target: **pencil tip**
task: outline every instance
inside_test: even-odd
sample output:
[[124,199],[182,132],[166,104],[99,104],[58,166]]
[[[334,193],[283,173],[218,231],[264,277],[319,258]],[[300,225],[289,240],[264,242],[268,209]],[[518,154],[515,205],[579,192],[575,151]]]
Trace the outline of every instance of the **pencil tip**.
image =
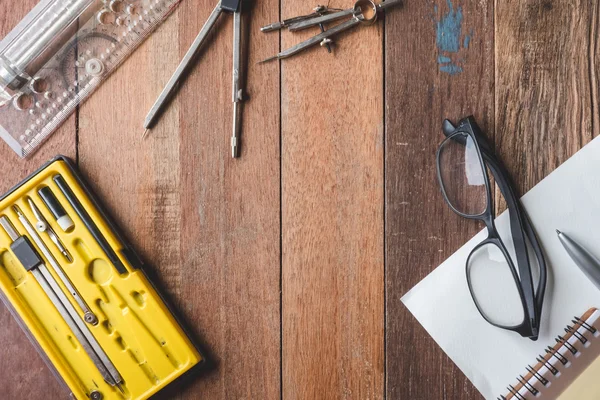
[[559,235],[563,234],[562,233],[560,230],[556,229],[556,233]]
[[142,136],[142,139],[143,141],[146,137],[149,131],[149,129],[145,129],[145,130]]

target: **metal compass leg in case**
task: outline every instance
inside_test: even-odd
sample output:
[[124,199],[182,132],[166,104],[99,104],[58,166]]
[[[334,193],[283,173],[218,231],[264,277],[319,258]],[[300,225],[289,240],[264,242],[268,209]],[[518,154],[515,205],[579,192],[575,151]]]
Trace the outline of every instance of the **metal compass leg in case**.
[[[108,384],[117,388],[123,393],[123,379],[114,365],[83,321],[91,323],[97,322],[96,317],[93,322],[87,315],[82,319],[49,270],[45,262],[27,236],[23,236],[19,234],[10,220],[4,214],[0,219],[0,224],[11,240],[10,248],[25,270],[31,273],[75,337],[94,364],[103,378]],[[56,269],[55,261],[27,218],[16,204],[13,209],[21,223],[36,244],[42,251],[45,257],[49,257],[52,267]],[[94,400],[99,400],[104,396],[97,390],[90,390],[90,397]],[[70,283],[66,284],[66,276],[59,274],[62,281],[69,287]],[[77,293],[71,294],[78,297]]]
[[239,140],[241,124],[242,103],[244,96],[242,85],[241,54],[242,50],[241,31],[242,17],[241,19],[242,5],[242,0],[221,0],[212,12],[188,51],[183,58],[173,75],[152,107],[146,118],[144,126],[145,128],[144,136],[153,127],[167,103],[174,94],[183,78],[189,71],[191,64],[195,59],[209,35],[210,32],[223,12],[228,12],[233,13],[234,19],[233,67],[233,131],[231,141],[232,157],[235,158],[239,156]]

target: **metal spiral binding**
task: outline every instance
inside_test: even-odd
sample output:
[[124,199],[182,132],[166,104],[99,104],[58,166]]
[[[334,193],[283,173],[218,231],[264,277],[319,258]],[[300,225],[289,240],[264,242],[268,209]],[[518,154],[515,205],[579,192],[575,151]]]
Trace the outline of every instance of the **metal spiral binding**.
[[535,358],[539,363],[542,363],[555,377],[558,373],[558,369],[556,368],[551,364],[545,358],[541,356]]
[[576,316],[574,320],[571,321],[575,324],[579,324],[591,333],[596,335],[597,329],[591,326],[584,321],[577,317]]
[[568,333],[574,334],[572,335],[577,338],[581,343],[585,345],[587,343],[588,339],[584,337],[584,336],[571,326],[570,325],[566,325],[568,326],[564,330]]
[[[559,373],[559,369],[554,366],[550,361],[554,356],[564,367],[570,362],[564,355],[559,352],[560,348],[565,348],[573,355],[577,355],[580,351],[576,346],[568,342],[564,336],[558,335],[555,339],[557,343],[561,345],[557,351],[549,345],[544,352],[550,356],[536,356],[536,360],[547,369],[555,376]],[[540,391],[530,383],[532,378],[534,378],[545,387],[549,385],[549,380],[544,377],[538,370],[529,365],[525,368],[531,376],[528,381],[523,375],[519,375],[517,378],[521,388],[524,388],[534,396],[538,395]],[[575,326],[567,325],[564,331],[577,339],[582,344],[584,345],[590,340],[577,330],[582,327],[595,336],[598,332],[598,329],[592,326],[580,318],[576,317],[571,321]],[[519,400],[527,400],[514,386],[510,385],[506,388],[510,392],[509,398]],[[501,394],[496,400],[507,400],[509,399]]]
[[552,347],[548,346],[545,350],[546,353],[549,354],[559,360],[563,366],[567,365],[568,361],[569,360],[557,351],[555,351]]
[[549,382],[549,381],[540,374],[539,373],[539,372],[529,365],[526,368],[528,372],[532,374],[532,376],[536,378],[543,386],[547,386]]
[[575,355],[579,352],[577,348],[564,339],[561,335],[558,335],[556,339],[555,339],[557,343],[559,343],[569,350],[573,355]]
[[527,390],[535,396],[540,392],[534,387],[521,375],[519,375],[518,380]]
[[517,399],[522,400],[526,400],[524,396],[523,396],[511,385],[510,384],[507,388],[513,396]]

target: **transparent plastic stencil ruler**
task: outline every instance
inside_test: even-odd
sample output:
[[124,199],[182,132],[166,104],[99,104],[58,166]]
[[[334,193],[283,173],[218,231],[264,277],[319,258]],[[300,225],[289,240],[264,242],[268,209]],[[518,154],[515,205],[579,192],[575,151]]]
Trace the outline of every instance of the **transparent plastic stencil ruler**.
[[171,12],[182,0],[42,0],[0,43],[0,136],[21,157],[28,156],[104,81]]

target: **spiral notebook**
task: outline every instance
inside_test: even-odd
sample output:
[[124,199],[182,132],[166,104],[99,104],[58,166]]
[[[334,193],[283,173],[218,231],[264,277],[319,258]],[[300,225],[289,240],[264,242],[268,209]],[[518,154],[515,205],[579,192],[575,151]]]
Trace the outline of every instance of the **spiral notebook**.
[[[566,337],[565,326],[577,315],[594,306],[600,307],[600,292],[573,262],[557,238],[556,229],[566,232],[589,250],[600,254],[600,138],[596,138],[524,196],[522,202],[535,228],[546,255],[549,273],[538,342],[522,338],[517,334],[494,327],[483,319],[474,304],[465,279],[465,262],[472,249],[488,236],[486,231],[480,232],[407,293],[402,300],[419,322],[483,395],[487,400],[494,400],[511,393],[506,389],[509,384],[516,389],[520,383],[516,377],[528,378],[527,365],[535,367],[536,359],[548,345],[555,344],[555,335]],[[561,368],[561,375],[546,389],[535,389],[546,395],[540,398],[556,398],[557,387],[573,380],[566,375],[586,364],[583,356],[600,354],[594,347],[585,347],[579,355],[572,358],[573,367]],[[503,235],[510,235],[508,213],[496,218],[496,226]],[[569,400],[600,399],[600,396],[570,396]],[[556,357],[551,358],[560,364]]]
[[506,395],[498,397],[502,400],[515,400],[546,399],[569,400],[600,399],[600,311],[593,308],[580,317],[575,317],[555,339],[556,343],[553,347],[548,346],[543,355],[539,355],[533,363],[524,367],[523,373],[517,376],[514,384],[508,386]]

